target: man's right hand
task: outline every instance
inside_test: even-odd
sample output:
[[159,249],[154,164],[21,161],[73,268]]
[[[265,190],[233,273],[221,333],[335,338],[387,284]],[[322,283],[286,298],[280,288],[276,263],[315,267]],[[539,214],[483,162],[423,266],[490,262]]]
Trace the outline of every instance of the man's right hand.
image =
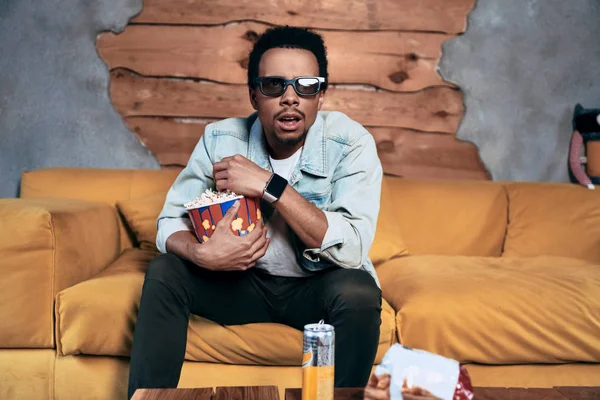
[[199,243],[192,232],[176,232],[167,238],[167,249],[172,252],[189,260],[203,268],[215,271],[241,271],[255,266],[257,260],[265,255],[270,241],[266,236],[267,231],[262,220],[257,221],[253,230],[245,236],[240,237],[234,234],[230,227],[239,208],[239,202],[235,202],[234,206],[230,207],[223,217],[217,224],[215,230],[208,241],[204,243]]

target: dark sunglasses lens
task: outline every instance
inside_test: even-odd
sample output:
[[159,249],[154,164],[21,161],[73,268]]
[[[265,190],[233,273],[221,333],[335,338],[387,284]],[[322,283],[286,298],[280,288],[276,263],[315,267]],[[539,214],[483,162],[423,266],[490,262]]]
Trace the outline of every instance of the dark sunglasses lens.
[[265,95],[272,96],[277,96],[283,93],[283,89],[285,84],[284,80],[280,78],[272,78],[268,77],[262,79],[262,90]]
[[316,94],[319,90],[319,80],[315,78],[301,78],[297,80],[296,85],[297,92],[303,95],[312,95]]

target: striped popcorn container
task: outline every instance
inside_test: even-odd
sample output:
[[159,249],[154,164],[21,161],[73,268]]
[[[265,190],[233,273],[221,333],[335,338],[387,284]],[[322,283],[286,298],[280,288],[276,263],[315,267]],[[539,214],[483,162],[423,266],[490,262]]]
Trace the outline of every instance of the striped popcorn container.
[[239,196],[238,197],[194,208],[188,208],[187,211],[190,218],[196,234],[200,242],[207,242],[216,228],[216,226],[236,200],[240,200],[240,206],[231,226],[233,233],[239,236],[244,236],[253,230],[257,221],[262,218],[258,199]]

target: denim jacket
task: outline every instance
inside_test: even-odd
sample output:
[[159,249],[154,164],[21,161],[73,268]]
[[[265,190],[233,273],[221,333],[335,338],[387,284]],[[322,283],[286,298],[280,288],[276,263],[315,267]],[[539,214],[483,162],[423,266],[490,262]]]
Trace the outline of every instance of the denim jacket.
[[[343,268],[366,270],[379,283],[373,265],[368,256],[374,237],[379,210],[382,170],[372,135],[361,125],[340,112],[319,111],[314,124],[309,129],[300,158],[291,176],[290,184],[295,190],[325,213],[328,227],[320,248],[306,248],[297,236],[293,234],[297,261],[299,265],[309,271],[321,270],[336,265]],[[212,173],[212,164],[228,156],[241,154],[265,170],[272,170],[261,123],[254,112],[249,118],[231,118],[209,124],[194,150],[187,165],[179,175],[169,191],[162,211],[158,218],[157,248],[162,252],[166,252],[166,240],[172,233],[182,230],[194,231],[184,205],[209,188],[216,188]],[[270,214],[268,202],[261,205],[266,223]]]

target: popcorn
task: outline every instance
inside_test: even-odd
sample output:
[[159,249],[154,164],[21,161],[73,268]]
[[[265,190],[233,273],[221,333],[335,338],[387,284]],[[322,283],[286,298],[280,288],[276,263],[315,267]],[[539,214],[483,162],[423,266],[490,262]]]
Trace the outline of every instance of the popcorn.
[[242,197],[229,190],[217,192],[209,188],[203,193],[199,196],[194,199],[190,202],[184,204],[184,207],[189,210],[190,209],[206,206],[212,204],[224,202],[229,200],[233,200]]

